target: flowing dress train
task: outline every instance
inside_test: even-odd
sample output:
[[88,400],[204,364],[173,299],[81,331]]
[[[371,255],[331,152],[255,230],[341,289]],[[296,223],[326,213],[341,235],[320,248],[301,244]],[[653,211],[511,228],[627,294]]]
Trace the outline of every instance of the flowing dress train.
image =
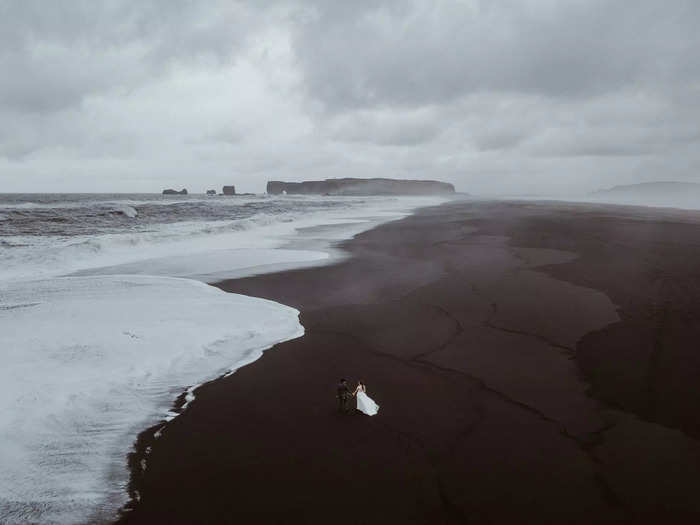
[[357,402],[357,409],[363,413],[370,416],[377,414],[379,407],[365,392],[360,391],[356,394]]

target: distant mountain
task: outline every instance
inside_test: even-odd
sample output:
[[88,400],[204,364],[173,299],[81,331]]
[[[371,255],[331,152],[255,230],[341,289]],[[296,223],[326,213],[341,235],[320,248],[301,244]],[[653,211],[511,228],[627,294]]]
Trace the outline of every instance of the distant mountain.
[[593,192],[593,195],[657,195],[661,194],[680,195],[688,191],[700,191],[700,183],[678,182],[668,181],[670,182],[657,182],[641,183],[625,185],[620,185],[607,189],[603,189]]
[[696,183],[672,181],[668,182],[654,182],[615,186],[611,188],[599,190],[591,193],[590,197],[596,201],[653,206],[664,206],[684,208],[700,209],[700,184]]

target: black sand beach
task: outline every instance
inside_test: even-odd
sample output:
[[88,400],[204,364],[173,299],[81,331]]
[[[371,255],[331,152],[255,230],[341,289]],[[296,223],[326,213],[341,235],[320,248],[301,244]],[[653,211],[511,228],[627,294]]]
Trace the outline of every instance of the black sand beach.
[[[644,208],[529,202],[453,202],[368,231],[342,245],[352,256],[339,264],[222,282],[221,289],[270,299],[299,308],[306,335],[268,350],[261,359],[229,376],[202,386],[186,412],[166,426],[159,440],[144,432],[134,459],[132,487],[141,500],[121,518],[124,523],[693,523],[700,519],[700,343],[700,213]],[[369,394],[381,407],[378,417],[337,414],[334,387],[340,377],[365,380]]]

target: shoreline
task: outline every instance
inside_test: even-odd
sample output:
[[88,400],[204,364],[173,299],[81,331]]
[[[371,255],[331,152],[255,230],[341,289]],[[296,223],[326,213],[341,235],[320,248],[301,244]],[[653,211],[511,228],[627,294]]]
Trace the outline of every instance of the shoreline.
[[[0,501],[0,514],[12,522],[36,521],[99,522],[111,521],[128,500],[129,471],[124,462],[142,430],[182,412],[182,401],[174,402],[185,387],[212,379],[236,363],[241,364],[250,348],[291,338],[276,335],[301,331],[297,311],[290,312],[291,327],[275,313],[292,310],[276,302],[266,314],[261,301],[226,293],[207,284],[220,269],[223,276],[279,271],[281,267],[318,266],[318,260],[333,254],[330,244],[352,233],[411,213],[416,207],[445,200],[432,198],[324,199],[275,199],[237,208],[199,205],[170,210],[142,200],[137,212],[122,202],[99,203],[94,199],[64,207],[65,196],[59,196],[46,206],[47,212],[31,212],[26,230],[30,232],[46,213],[61,217],[62,232],[71,233],[84,216],[106,213],[104,221],[95,223],[95,233],[84,232],[66,241],[39,233],[29,243],[8,245],[18,250],[5,254],[11,262],[3,276],[3,295],[6,353],[4,381],[17,400],[3,426],[4,443],[20,452],[7,459],[1,484],[14,499]],[[74,331],[68,328],[79,317],[90,329]],[[117,253],[121,241],[126,241],[130,255]],[[45,334],[33,334],[31,327],[40,321]],[[291,250],[291,242],[317,250]],[[66,268],[84,268],[79,272],[63,273]],[[155,246],[139,246],[148,240],[155,240]],[[35,365],[26,377],[22,368]],[[38,276],[33,271],[33,265],[43,268]],[[61,258],[74,245],[71,257]],[[57,264],[38,264],[56,258]],[[108,222],[113,231],[100,229]],[[174,257],[153,257],[171,252]],[[32,209],[36,203],[21,203]],[[187,221],[194,216],[203,221]],[[144,225],[154,223],[153,231]],[[15,264],[26,259],[30,264]]]
[[[120,523],[183,522],[222,515],[266,521],[319,522],[335,518],[332,509],[343,506],[333,488],[343,488],[358,505],[338,520],[349,523],[361,516],[371,524],[387,517],[452,522],[468,516],[478,522],[502,522],[524,514],[540,520],[620,521],[700,515],[700,509],[678,497],[691,480],[697,442],[671,429],[640,420],[628,412],[612,409],[598,392],[609,380],[593,377],[593,399],[576,363],[592,359],[586,338],[626,321],[626,305],[597,291],[608,285],[583,269],[601,270],[593,261],[596,246],[569,231],[556,231],[558,223],[590,226],[591,216],[585,205],[452,202],[382,225],[341,244],[351,258],[313,270],[295,270],[217,283],[224,290],[270,299],[300,309],[305,336],[285,343],[228,378],[221,378],[199,386],[197,399],[155,445],[139,438],[136,456],[131,460],[133,488],[143,493],[141,503],[121,517]],[[384,413],[372,419],[336,417],[324,394],[340,375],[361,374]],[[662,497],[651,479],[648,487],[623,471],[648,468],[649,447],[665,468]],[[153,466],[138,476],[138,454],[152,445]],[[624,437],[634,430],[647,436],[647,449],[631,446]],[[608,208],[609,221],[629,221],[634,212]],[[278,451],[280,430],[291,438],[290,452]],[[659,226],[679,232],[682,228],[659,214]],[[512,499],[496,508],[490,501],[507,493]],[[284,407],[269,401],[269,396],[285,396]],[[680,476],[672,472],[682,461],[690,462]],[[354,482],[360,460],[364,486]],[[225,500],[226,490],[239,496],[237,503]],[[329,452],[337,439],[348,447]],[[187,494],[190,502],[186,508],[177,503]],[[537,450],[547,451],[547,457],[530,457]],[[516,467],[529,473],[523,478],[511,470]],[[346,438],[345,433],[359,433],[359,441]],[[418,496],[418,503],[408,505],[405,498]],[[542,509],[543,497],[556,502]],[[322,501],[312,505],[307,493]],[[274,509],[262,502],[273,497]],[[494,461],[497,457],[511,457],[504,463]],[[679,444],[686,456],[678,457]]]
[[[207,285],[223,290],[219,284],[232,280],[335,265],[348,259],[352,256],[342,248],[343,244],[351,240],[355,236],[385,224],[403,219],[426,207],[440,206],[446,202],[452,202],[460,200],[454,198],[438,203],[433,203],[415,208],[407,208],[403,210],[384,210],[388,218],[371,214],[363,217],[352,217],[342,222],[334,222],[297,228],[295,235],[286,237],[286,242],[275,249],[283,251],[304,251],[310,254],[321,253],[325,254],[327,258],[311,258],[304,260],[259,265],[252,267],[241,267],[234,270],[225,271],[226,277],[211,281],[203,280],[209,275],[182,277],[186,279],[200,280]],[[138,433],[131,452],[127,456],[127,468],[130,474],[127,488],[128,502],[120,507],[117,516],[118,522],[140,502],[137,477],[147,469],[147,461],[151,450],[169,423],[182,414],[196,398],[196,391],[203,386],[227,378],[240,369],[256,361],[268,350],[274,348],[277,344],[251,350],[245,358],[225,372],[206,381],[188,387],[177,396],[164,419]],[[293,340],[304,336],[304,329],[302,324],[302,332],[282,342]],[[101,520],[101,508],[94,512],[95,519]],[[98,268],[95,275],[99,276],[104,268]],[[89,276],[91,272],[84,272]]]

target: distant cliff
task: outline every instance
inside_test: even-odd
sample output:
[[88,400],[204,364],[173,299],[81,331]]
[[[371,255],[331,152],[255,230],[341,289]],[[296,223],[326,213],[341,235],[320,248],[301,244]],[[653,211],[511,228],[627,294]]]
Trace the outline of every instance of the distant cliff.
[[167,189],[163,190],[162,194],[167,195],[187,195],[188,193],[187,189],[182,188],[181,192],[173,189]]
[[372,195],[419,195],[452,194],[455,190],[452,184],[437,181],[425,180],[407,180],[376,178],[368,179],[348,178],[328,179],[321,181],[289,182],[273,181],[267,182],[267,194],[274,194],[317,194],[365,196]]
[[650,182],[636,184],[615,186],[611,188],[593,192],[590,196],[593,200],[598,201],[625,204],[687,208],[700,209],[700,184],[685,182]]

